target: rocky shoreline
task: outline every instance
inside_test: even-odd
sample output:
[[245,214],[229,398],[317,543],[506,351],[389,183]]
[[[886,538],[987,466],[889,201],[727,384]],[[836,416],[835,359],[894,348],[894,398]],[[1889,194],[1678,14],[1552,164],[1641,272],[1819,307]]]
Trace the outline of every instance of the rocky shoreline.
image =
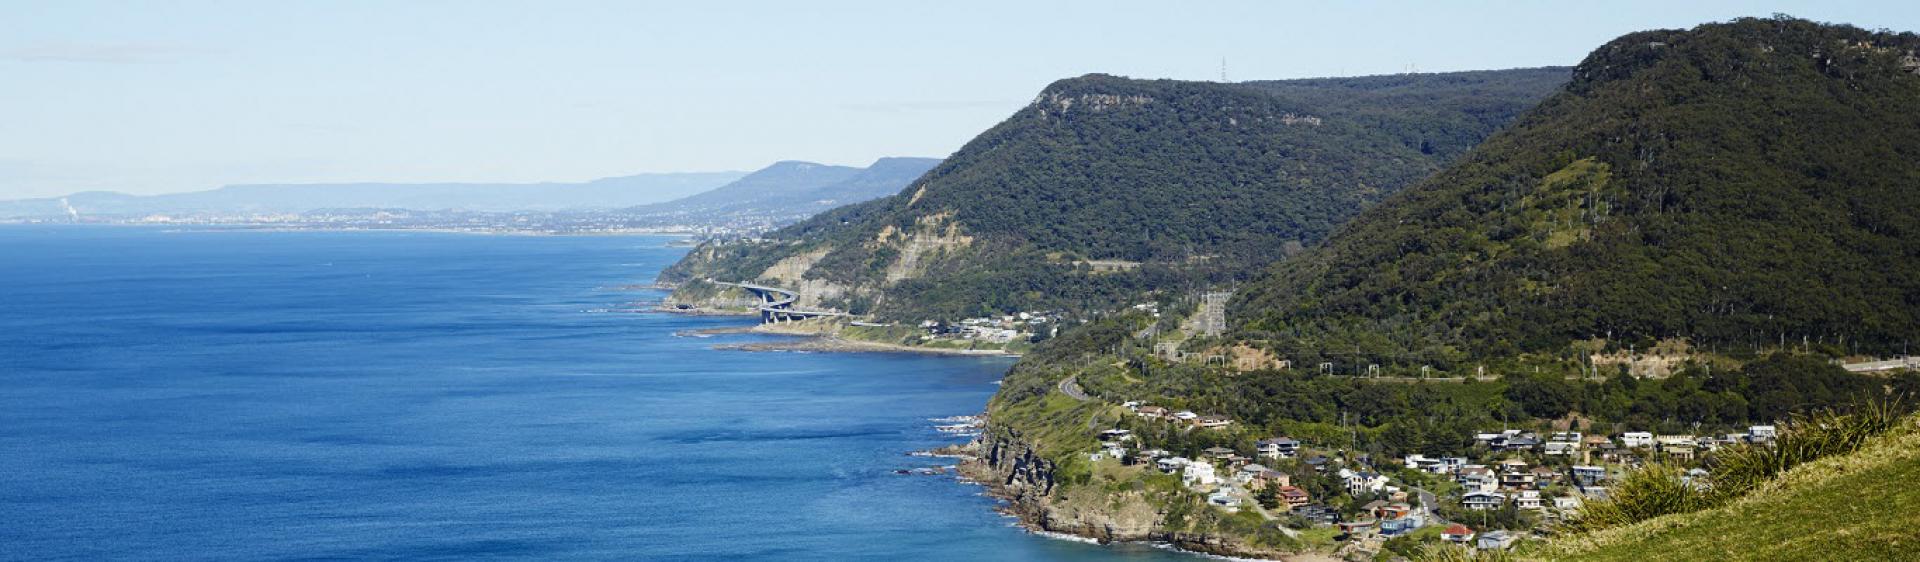
[[[1252,558],[1298,562],[1329,562],[1339,559],[1320,554],[1281,552],[1256,547],[1229,537],[1166,530],[1160,527],[1164,515],[1141,500],[1112,502],[1114,509],[1091,509],[1055,505],[1054,464],[1018,438],[1014,430],[992,427],[983,416],[967,416],[970,426],[980,431],[970,442],[910,453],[914,456],[956,458],[953,473],[961,480],[981,485],[988,495],[1003,503],[996,509],[1015,518],[1021,527],[1037,534],[1082,538],[1102,544],[1121,542],[1148,543],[1169,546],[1178,550],[1230,558]],[[737,334],[762,334],[792,336],[788,341],[721,344],[713,348],[746,351],[893,353],[986,357],[1019,357],[1000,350],[974,350],[914,346],[849,339],[838,335],[831,326],[811,322],[786,325],[752,325],[695,330],[682,334],[696,337]],[[749,316],[754,313],[699,309],[679,309],[661,304],[656,310],[669,313],[712,316]]]
[[961,478],[982,485],[990,496],[1002,501],[1000,511],[1017,518],[1022,527],[1036,533],[1065,535],[1093,540],[1099,543],[1130,542],[1165,544],[1179,550],[1222,557],[1279,560],[1289,562],[1333,562],[1341,559],[1326,554],[1286,552],[1257,547],[1231,537],[1167,530],[1161,525],[1164,514],[1141,501],[1108,501],[1105,509],[1089,509],[1059,505],[1055,500],[1054,463],[1020,440],[1016,431],[989,426],[980,437],[964,445],[950,446],[927,453],[962,458],[957,471]]
[[859,353],[905,353],[935,355],[983,357],[1019,357],[1019,354],[998,350],[958,349],[907,345],[852,339],[841,336],[829,327],[802,323],[789,325],[766,324],[694,330],[680,334],[697,337],[717,335],[756,334],[791,336],[787,341],[724,344],[714,345],[715,349],[761,352],[836,352]]
[[798,336],[793,341],[728,344],[715,345],[715,349],[763,352],[837,352],[860,353],[900,353],[959,356],[990,357],[1018,357],[1018,355],[996,350],[969,350],[900,345],[847,339],[835,336]]

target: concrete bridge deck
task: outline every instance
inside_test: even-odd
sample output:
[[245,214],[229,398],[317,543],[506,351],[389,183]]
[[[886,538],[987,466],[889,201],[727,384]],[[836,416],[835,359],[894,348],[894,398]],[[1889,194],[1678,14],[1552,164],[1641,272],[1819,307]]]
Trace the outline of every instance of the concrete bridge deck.
[[748,291],[761,300],[761,304],[757,307],[763,323],[781,323],[812,318],[845,316],[844,312],[820,311],[799,309],[794,306],[798,296],[797,292],[783,288],[764,286],[741,281],[742,282],[714,282],[718,285],[737,287]]

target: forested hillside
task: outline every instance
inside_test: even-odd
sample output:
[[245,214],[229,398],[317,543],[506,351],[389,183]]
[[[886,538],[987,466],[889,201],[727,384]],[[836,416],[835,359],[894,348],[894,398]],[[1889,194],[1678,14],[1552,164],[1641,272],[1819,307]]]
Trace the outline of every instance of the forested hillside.
[[1148,290],[1188,289],[1239,278],[1323,238],[1338,224],[1463,153],[1565,81],[1566,68],[1440,74],[1219,84],[1092,75],[1056,82],[1008,120],[985,132],[897,196],[837,210],[775,233],[765,243],[703,246],[663,275],[663,281],[698,284],[700,279],[753,279],[806,287],[802,300],[892,318],[935,318],[1036,309],[1101,310]]
[[1277,266],[1233,305],[1245,335],[1302,364],[1323,361],[1463,369],[1465,361],[1534,353],[1577,362],[1590,351],[1685,339],[1711,352],[1740,354],[1787,344],[1844,353],[1899,353],[1920,327],[1920,97],[1920,37],[1775,17],[1631,34],[1600,47],[1576,68],[1566,88],[1450,168],[1346,223],[1323,247]]

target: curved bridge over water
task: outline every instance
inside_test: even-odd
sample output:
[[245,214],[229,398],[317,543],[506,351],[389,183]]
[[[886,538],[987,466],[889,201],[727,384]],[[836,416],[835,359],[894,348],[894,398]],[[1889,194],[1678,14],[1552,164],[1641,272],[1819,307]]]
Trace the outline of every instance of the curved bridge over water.
[[751,293],[762,302],[757,308],[763,323],[781,323],[818,317],[829,317],[844,316],[843,312],[801,310],[794,306],[798,296],[797,292],[782,288],[763,286],[742,281],[740,282],[714,282],[718,285],[738,287]]

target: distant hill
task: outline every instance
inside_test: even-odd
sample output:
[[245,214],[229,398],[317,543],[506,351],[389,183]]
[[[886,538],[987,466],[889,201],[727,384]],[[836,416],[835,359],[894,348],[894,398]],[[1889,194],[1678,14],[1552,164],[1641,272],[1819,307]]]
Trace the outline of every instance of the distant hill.
[[1465,361],[1530,353],[1581,360],[1569,342],[1598,338],[1621,351],[1681,337],[1708,351],[1751,350],[1787,345],[1815,347],[1835,353],[1898,353],[1920,333],[1920,57],[1920,37],[1781,18],[1757,19],[1630,34],[1603,45],[1578,66],[1565,89],[1444,171],[1373,208],[1337,230],[1323,247],[1276,267],[1270,277],[1250,285],[1230,308],[1249,338],[1265,342],[1297,364],[1331,361],[1453,368]]
[[[236,185],[206,191],[146,196],[109,192],[81,192],[63,198],[82,215],[135,216],[188,213],[226,214],[297,213],[318,209],[379,208],[426,210],[511,211],[552,211],[590,209],[609,209],[667,200],[710,190],[745,176],[742,172],[644,174],[600,179],[582,183],[491,184],[475,183],[402,184],[391,183]],[[60,197],[0,202],[0,218],[67,216],[68,210]]]
[[1499,71],[1221,84],[1092,75],[1055,82],[1004,122],[988,130],[894,197],[836,209],[775,233],[764,244],[708,244],[665,272],[662,280],[751,279],[803,287],[802,305],[830,306],[896,318],[931,318],[1038,309],[1102,309],[1151,289],[1187,288],[1238,278],[1323,237],[1341,222],[1458,156],[1558,87],[1568,76],[1565,67]]
[[720,225],[738,222],[782,226],[839,206],[866,201],[896,193],[939,163],[940,159],[894,157],[880,159],[867,168],[836,166],[794,161],[779,162],[713,190],[670,201],[623,209],[617,213],[631,222]]

